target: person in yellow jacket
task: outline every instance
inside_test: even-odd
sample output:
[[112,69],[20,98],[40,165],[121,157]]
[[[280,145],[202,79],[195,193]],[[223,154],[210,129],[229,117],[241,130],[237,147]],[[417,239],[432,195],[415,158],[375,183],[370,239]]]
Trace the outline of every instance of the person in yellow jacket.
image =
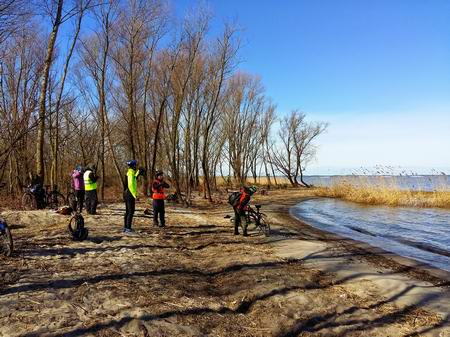
[[131,227],[135,210],[135,203],[137,196],[137,177],[144,174],[144,171],[141,167],[138,171],[136,168],[137,163],[136,160],[128,160],[127,163],[128,168],[125,179],[126,184],[123,196],[125,202],[126,210],[124,218],[124,227],[123,232],[128,234],[133,232]]
[[85,173],[84,171],[83,177],[85,188],[85,204],[86,210],[88,214],[96,214],[96,210],[98,201],[97,194],[97,183],[98,177],[96,173],[96,164],[89,164],[86,168]]

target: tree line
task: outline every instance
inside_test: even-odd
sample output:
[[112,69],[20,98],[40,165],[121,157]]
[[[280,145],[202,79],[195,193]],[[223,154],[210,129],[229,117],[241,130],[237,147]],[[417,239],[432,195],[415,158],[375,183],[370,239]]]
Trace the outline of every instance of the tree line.
[[77,164],[96,163],[100,177],[100,197],[104,197],[105,189],[123,182],[126,160],[133,158],[146,169],[147,177],[143,186],[145,192],[157,168],[166,171],[176,192],[188,205],[194,191],[200,190],[209,201],[220,184],[242,184],[249,180],[256,182],[259,176],[267,177],[267,184],[276,185],[281,174],[294,186],[307,185],[302,174],[315,153],[315,140],[326,128],[326,123],[306,121],[305,114],[295,110],[286,116],[277,116],[276,106],[266,94],[260,76],[239,71],[240,30],[234,25],[224,24],[220,32],[213,35],[210,28],[212,17],[205,9],[194,9],[182,19],[176,17],[169,4],[161,0],[38,0],[32,3],[26,0],[0,0],[0,177],[10,194],[19,194],[34,174],[50,185],[66,186],[71,169]]

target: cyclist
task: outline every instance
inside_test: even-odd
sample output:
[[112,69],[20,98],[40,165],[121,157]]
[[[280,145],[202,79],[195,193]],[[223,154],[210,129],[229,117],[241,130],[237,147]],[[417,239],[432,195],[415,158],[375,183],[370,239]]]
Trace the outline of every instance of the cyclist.
[[136,160],[130,160],[126,162],[128,168],[125,179],[126,184],[123,196],[125,202],[126,208],[124,219],[124,227],[123,232],[127,234],[133,233],[132,228],[131,230],[132,222],[135,210],[135,203],[137,196],[137,177],[140,175],[144,175],[144,171],[141,167],[138,171],[136,168],[137,164]]
[[235,203],[233,203],[233,209],[235,214],[234,221],[234,235],[239,235],[239,231],[238,229],[242,222],[244,222],[243,227],[243,236],[248,236],[247,230],[248,224],[247,218],[245,213],[246,211],[252,195],[257,191],[257,187],[253,185],[249,187],[243,186],[240,190],[239,195]]
[[[157,171],[155,175],[155,179],[152,184],[153,213],[153,226],[165,227],[165,206],[164,202],[165,200],[165,196],[164,189],[171,187],[164,181],[164,175],[162,171]],[[158,218],[159,217],[160,222],[158,225]]]

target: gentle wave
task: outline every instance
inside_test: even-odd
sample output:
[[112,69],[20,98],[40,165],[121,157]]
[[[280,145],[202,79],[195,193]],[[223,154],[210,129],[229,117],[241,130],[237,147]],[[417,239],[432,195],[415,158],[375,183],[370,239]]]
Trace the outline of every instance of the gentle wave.
[[291,214],[317,228],[370,244],[396,254],[413,259],[450,272],[450,210],[432,209],[376,206],[365,206],[336,199],[324,198],[317,198],[304,201],[291,208]]

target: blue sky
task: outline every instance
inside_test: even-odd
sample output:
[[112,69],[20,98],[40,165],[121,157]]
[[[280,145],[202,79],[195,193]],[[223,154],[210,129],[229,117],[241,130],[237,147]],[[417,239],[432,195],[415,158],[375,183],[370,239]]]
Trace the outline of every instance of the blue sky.
[[[224,20],[236,20],[242,28],[241,69],[261,75],[268,94],[278,104],[278,113],[283,114],[297,108],[308,114],[310,120],[321,120],[330,122],[329,130],[318,142],[319,148],[316,162],[310,166],[309,173],[344,173],[355,167],[370,167],[377,164],[402,166],[417,171],[428,172],[430,168],[450,169],[450,1],[444,0],[265,0],[212,0],[204,2],[214,14],[212,30],[218,30]],[[173,7],[181,14],[196,2],[184,0],[172,0]]]

